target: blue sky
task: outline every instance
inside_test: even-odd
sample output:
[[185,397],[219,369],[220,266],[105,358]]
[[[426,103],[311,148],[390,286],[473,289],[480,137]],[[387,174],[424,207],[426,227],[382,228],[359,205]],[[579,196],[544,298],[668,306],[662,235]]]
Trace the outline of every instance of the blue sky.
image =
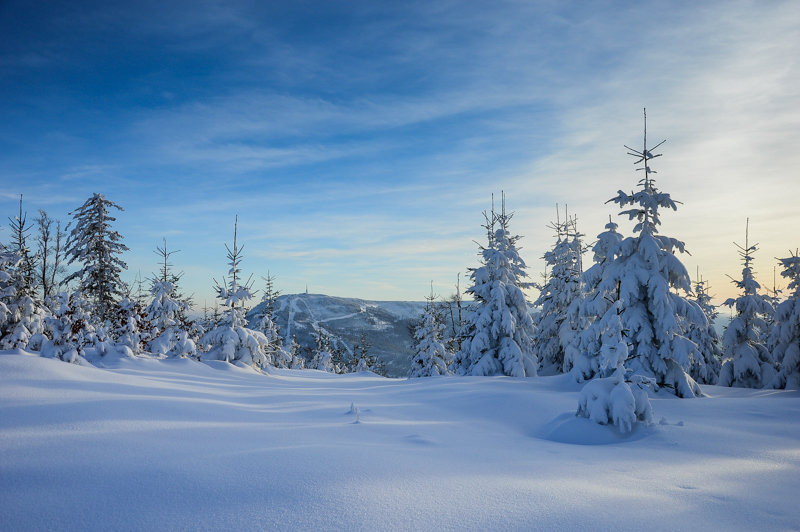
[[590,243],[612,213],[626,236],[634,226],[604,202],[621,189],[631,191],[639,178],[623,145],[640,146],[643,106],[648,108],[649,139],[668,139],[656,166],[659,187],[684,204],[662,217],[662,233],[685,241],[691,254],[683,261],[693,274],[698,266],[720,300],[736,292],[726,275],[737,276],[741,269],[733,242],[743,242],[746,217],[750,217],[751,242],[761,243],[755,262],[759,280],[771,287],[774,259],[799,246],[800,136],[800,5],[796,2],[117,2],[10,2],[0,4],[0,202],[4,218],[15,214],[20,193],[31,218],[39,207],[63,221],[95,191],[124,207],[115,225],[129,247],[127,281],[156,269],[154,250],[166,236],[177,269],[185,271],[184,284],[199,304],[213,301],[213,280],[227,273],[224,244],[232,241],[234,217],[239,215],[239,241],[245,245],[244,271],[258,280],[270,270],[281,290],[389,300],[422,299],[432,279],[438,294],[451,292],[457,274],[476,264],[483,212],[503,189],[532,277],[543,271],[542,255],[554,241],[547,224],[555,217],[555,204],[568,205]]

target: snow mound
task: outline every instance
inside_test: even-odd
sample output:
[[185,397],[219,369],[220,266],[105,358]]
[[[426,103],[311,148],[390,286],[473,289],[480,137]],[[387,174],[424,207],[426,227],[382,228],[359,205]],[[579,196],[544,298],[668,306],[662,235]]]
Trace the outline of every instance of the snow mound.
[[586,418],[577,417],[574,413],[569,412],[560,415],[544,427],[539,438],[559,443],[578,445],[606,445],[630,442],[640,440],[654,433],[655,429],[651,426],[644,426],[640,423],[635,423],[630,431],[623,433],[616,425],[600,425]]

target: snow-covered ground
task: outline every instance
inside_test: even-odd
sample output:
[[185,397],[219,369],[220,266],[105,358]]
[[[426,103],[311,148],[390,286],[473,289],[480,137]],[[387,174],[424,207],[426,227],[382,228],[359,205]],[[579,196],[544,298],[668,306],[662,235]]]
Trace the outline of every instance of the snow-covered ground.
[[268,376],[222,362],[117,358],[102,361],[103,368],[72,365],[15,351],[0,356],[0,530],[511,530],[800,530],[800,392],[766,391],[704,387],[705,399],[677,399],[659,392],[652,401],[658,423],[623,437],[617,430],[574,417],[580,387],[565,376],[530,378],[486,377],[450,377],[407,380],[384,379],[368,374],[332,375],[315,371],[277,370]]

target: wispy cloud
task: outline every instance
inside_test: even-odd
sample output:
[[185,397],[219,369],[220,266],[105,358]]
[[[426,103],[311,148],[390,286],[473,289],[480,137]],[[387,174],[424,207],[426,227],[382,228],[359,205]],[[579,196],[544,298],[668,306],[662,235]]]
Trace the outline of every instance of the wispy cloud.
[[[790,200],[800,193],[795,175],[800,156],[794,146],[800,126],[797,90],[800,9],[792,2],[669,3],[445,2],[285,5],[253,2],[132,5],[111,2],[92,9],[60,8],[41,33],[6,48],[0,65],[19,65],[26,53],[60,61],[32,61],[15,70],[13,102],[6,120],[3,183],[7,191],[20,187],[28,199],[62,198],[64,213],[97,187],[128,210],[117,221],[132,250],[129,263],[146,269],[159,236],[168,233],[182,251],[186,281],[211,300],[208,273],[225,271],[223,242],[230,241],[234,214],[240,214],[240,235],[258,267],[266,265],[300,290],[305,283],[343,295],[400,298],[426,284],[476,265],[474,240],[483,237],[480,212],[490,207],[490,195],[505,189],[526,260],[535,272],[553,240],[546,225],[566,202],[591,240],[615,209],[602,203],[620,189],[633,189],[637,178],[621,144],[641,143],[641,108],[648,107],[650,138],[668,141],[656,166],[660,186],[684,204],[664,217],[664,232],[687,241],[689,270],[699,264],[722,296],[729,294],[724,274],[739,271],[731,241],[740,239],[746,215],[751,216],[751,234],[762,243],[764,266],[788,246],[785,228],[800,223]],[[32,72],[45,72],[59,85],[40,85]],[[0,203],[7,212],[16,197],[9,191]]]

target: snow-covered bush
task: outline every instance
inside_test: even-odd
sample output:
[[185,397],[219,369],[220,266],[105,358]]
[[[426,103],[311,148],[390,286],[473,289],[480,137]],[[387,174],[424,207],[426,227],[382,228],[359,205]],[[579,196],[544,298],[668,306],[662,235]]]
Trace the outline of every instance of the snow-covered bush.
[[775,313],[775,323],[772,331],[771,342],[774,347],[773,354],[780,366],[780,372],[768,383],[767,387],[772,388],[800,389],[800,256],[796,253],[788,258],[779,259],[784,269],[781,275],[789,280],[788,290],[793,290],[788,299],[779,304]]
[[49,313],[45,307],[41,306],[31,296],[24,296],[13,301],[7,308],[7,327],[5,333],[0,340],[0,349],[28,348],[33,349],[41,344],[41,336],[45,330],[45,320]]
[[620,318],[621,301],[616,301],[599,322],[603,331],[602,346],[598,355],[599,373],[612,372],[611,378],[596,378],[588,382],[581,391],[576,416],[588,418],[602,425],[611,423],[619,427],[623,433],[631,430],[636,421],[648,423],[652,422],[652,410],[645,387],[655,384],[652,380],[641,375],[633,375],[626,381],[625,363],[629,354],[629,350]]
[[520,377],[536,375],[537,363],[532,348],[531,336],[534,328],[528,309],[528,304],[522,290],[532,285],[522,280],[527,276],[526,267],[515,246],[519,237],[510,235],[508,225],[513,214],[506,215],[504,206],[501,215],[492,211],[491,216],[484,213],[489,242],[485,248],[481,246],[482,266],[471,270],[472,286],[466,291],[475,298],[475,306],[466,317],[461,350],[455,354],[451,370],[458,375],[488,375],[501,374]]
[[189,332],[181,329],[176,332],[176,339],[171,350],[167,352],[167,356],[184,357],[193,357],[197,355],[197,348],[195,343],[190,336]]
[[757,249],[756,245],[750,246],[747,239],[744,247],[739,246],[744,266],[741,281],[733,281],[743,294],[736,298],[729,298],[724,305],[736,308],[736,315],[723,334],[724,359],[720,373],[718,385],[753,388],[761,388],[771,382],[777,372],[772,356],[766,347],[761,343],[762,333],[766,328],[764,316],[773,314],[774,309],[765,296],[758,293],[760,286],[753,276],[752,270],[753,254]]
[[81,292],[77,291],[72,294],[62,292],[57,295],[57,307],[53,316],[45,319],[46,324],[53,338],[43,343],[41,350],[41,356],[51,358],[58,358],[67,362],[76,363],[79,356],[85,356],[84,348],[88,345],[93,345],[95,337],[95,328],[91,322],[90,305]]
[[223,360],[232,363],[238,361],[256,367],[264,367],[270,364],[263,349],[268,343],[266,338],[261,333],[242,327],[234,327],[223,325],[206,333],[201,340],[201,345],[208,346],[204,356],[212,360]]
[[602,425],[611,424],[618,426],[623,433],[630,431],[634,423],[638,421],[648,424],[652,422],[652,410],[646,390],[638,383],[631,384],[624,381],[620,381],[615,377],[593,379],[588,381],[580,393],[578,410],[575,416],[587,418]]

